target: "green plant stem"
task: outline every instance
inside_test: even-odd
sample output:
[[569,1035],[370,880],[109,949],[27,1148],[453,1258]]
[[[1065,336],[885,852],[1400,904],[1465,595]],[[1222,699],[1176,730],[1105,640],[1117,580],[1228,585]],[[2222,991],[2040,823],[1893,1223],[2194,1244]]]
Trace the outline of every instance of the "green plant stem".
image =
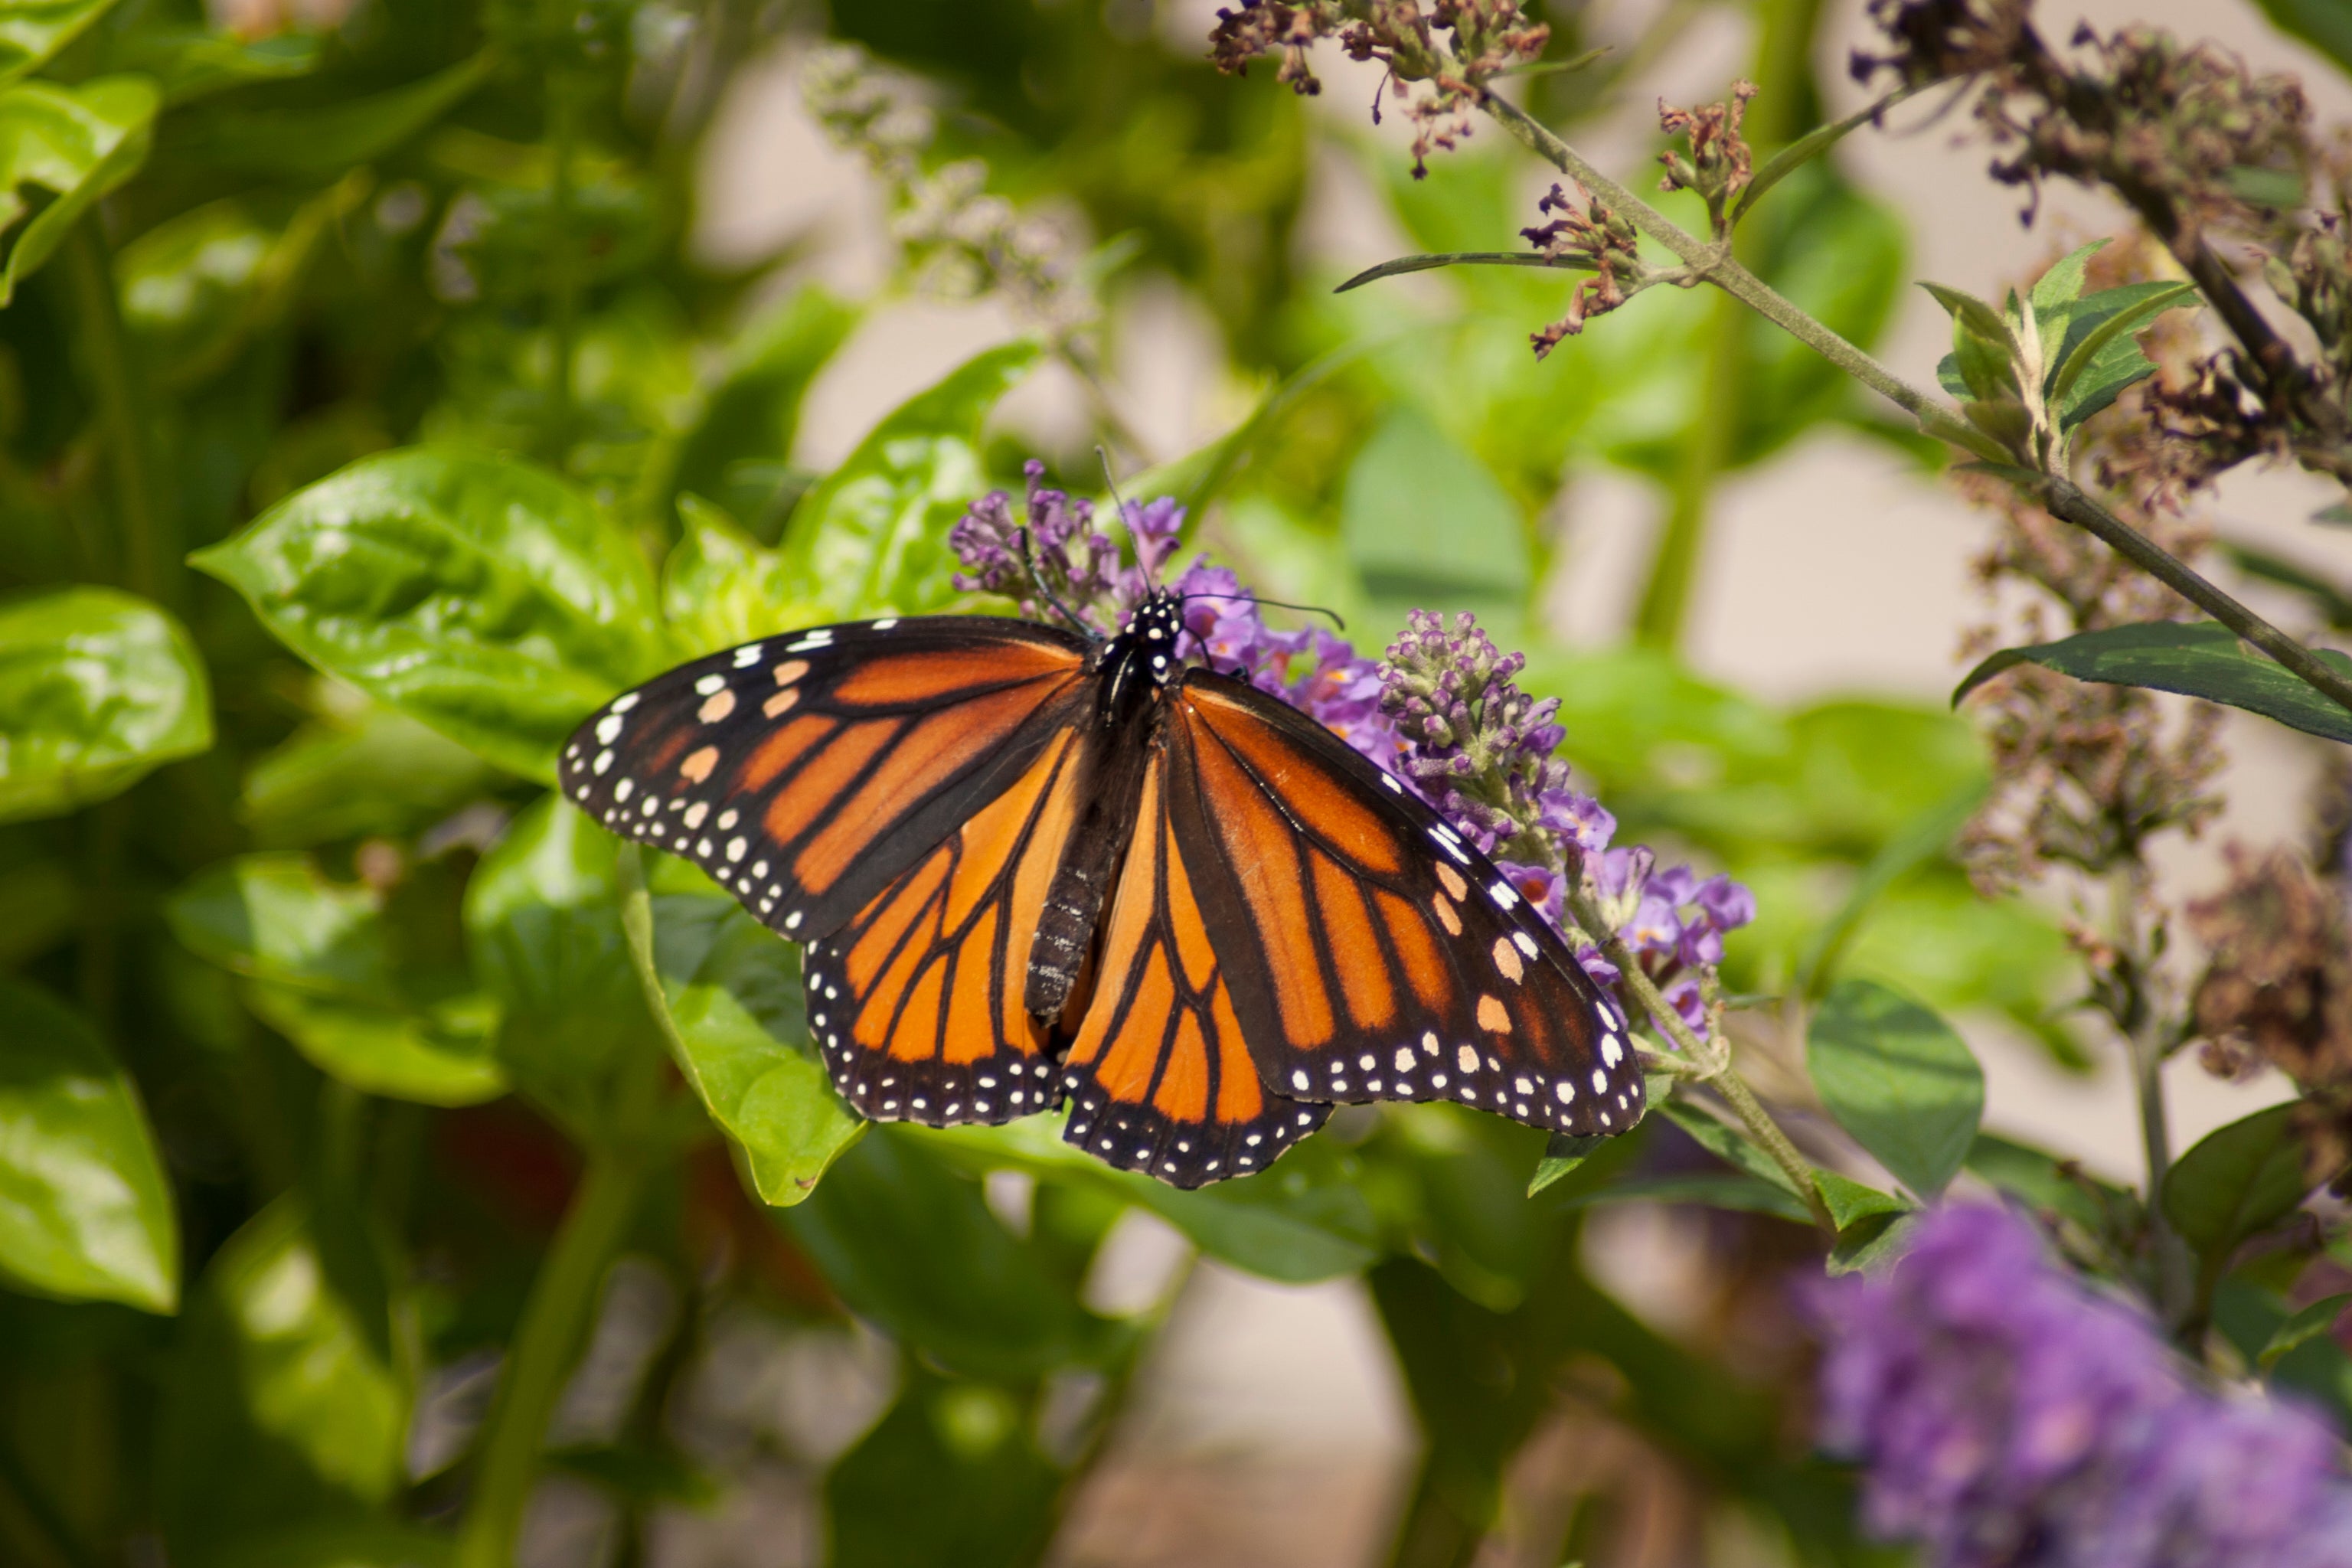
[[89,380],[107,447],[110,484],[122,535],[121,564],[124,586],[166,607],[176,607],[180,577],[179,553],[161,497],[150,440],[150,416],[140,393],[143,382],[120,314],[108,247],[93,212],[74,226],[61,246],[59,258],[72,295]]
[[1837,1226],[1812,1180],[1811,1167],[1732,1066],[1727,1041],[1699,1037],[1667,1001],[1575,874],[1564,879],[1566,905],[1578,928],[1594,936],[1604,955],[1616,966],[1637,1004],[1685,1059],[1685,1075],[1711,1086],[1722,1096],[1753,1142],[1783,1170],[1823,1231],[1834,1238]]
[[1622,214],[1640,232],[1675,254],[1692,273],[1736,298],[1914,417],[1923,431],[1982,458],[1988,470],[2042,494],[2053,515],[2085,529],[2337,704],[2352,711],[2352,683],[2319,661],[2311,652],[2109,511],[2069,479],[2015,467],[2009,455],[1937,399],[1898,377],[1865,353],[1781,296],[1732,257],[1727,243],[1705,241],[1683,229],[1623,186],[1610,179],[1543,125],[1497,95],[1487,91],[1481,100],[1487,112],[1529,148]]
[[535,1280],[499,1382],[486,1431],[475,1487],[452,1557],[454,1568],[511,1568],[548,1423],[593,1323],[602,1284],[642,1196],[648,1173],[646,1161],[634,1148],[599,1148],[591,1152],[586,1170]]

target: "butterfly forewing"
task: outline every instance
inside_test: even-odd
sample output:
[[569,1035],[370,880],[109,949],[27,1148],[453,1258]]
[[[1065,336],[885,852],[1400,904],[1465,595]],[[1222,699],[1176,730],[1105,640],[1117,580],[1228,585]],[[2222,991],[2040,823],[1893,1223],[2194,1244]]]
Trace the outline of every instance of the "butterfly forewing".
[[774,929],[801,941],[835,931],[1022,775],[1080,709],[1087,642],[1053,627],[988,616],[937,616],[845,625],[785,634],[711,655],[614,700],[575,732],[558,764],[562,791],[609,828],[695,861]]
[[1020,778],[879,892],[838,931],[808,942],[804,973],[809,1020],[836,1086],[850,1104],[872,1120],[910,1120],[937,1126],[1001,1121],[1046,1109],[1060,1100],[1048,1032],[1027,1015],[1022,1001],[1030,952],[1053,871],[1069,845],[1090,767],[1086,735],[1065,729],[1050,738]]
[[1188,1188],[1262,1169],[1293,1142],[1323,1124],[1330,1107],[1301,1102],[1270,1089],[1253,1062],[1230,987],[1167,820],[1165,757],[1156,753],[1147,767],[1130,843],[1103,931],[1092,992],[1066,1058],[1062,1082],[1072,1104],[1065,1139],[1110,1163]]
[[1259,1072],[1276,1090],[1305,1100],[1343,1102],[1448,1100],[1577,1135],[1625,1131],[1641,1116],[1643,1086],[1622,1019],[1556,933],[1487,859],[1419,800],[1313,721],[1236,681],[1195,668],[1171,696],[1167,817]]

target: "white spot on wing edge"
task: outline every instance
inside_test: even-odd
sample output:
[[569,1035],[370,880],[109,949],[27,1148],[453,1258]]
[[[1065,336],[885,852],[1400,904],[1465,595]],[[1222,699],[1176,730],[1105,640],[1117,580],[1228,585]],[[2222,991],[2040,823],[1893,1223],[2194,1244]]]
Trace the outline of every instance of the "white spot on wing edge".
[[713,673],[698,679],[695,683],[694,689],[699,695],[709,696],[726,688],[728,682],[723,675]]
[[609,711],[617,714],[625,714],[637,705],[642,695],[637,691],[630,691],[614,700],[610,706]]

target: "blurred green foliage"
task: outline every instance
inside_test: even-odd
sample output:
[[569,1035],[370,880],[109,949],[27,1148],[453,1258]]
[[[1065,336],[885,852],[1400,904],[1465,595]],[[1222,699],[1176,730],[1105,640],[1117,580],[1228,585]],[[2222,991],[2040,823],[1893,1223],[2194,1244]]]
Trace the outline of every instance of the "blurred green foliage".
[[[984,158],[992,189],[1127,242],[1102,290],[1114,332],[1129,288],[1171,282],[1204,306],[1258,413],[1144,480],[1192,504],[1197,539],[1265,589],[1343,610],[1372,647],[1416,604],[1474,609],[1531,656],[1526,685],[1562,699],[1568,755],[1637,838],[1733,871],[1763,910],[1728,955],[1733,988],[1768,997],[1906,994],[1937,1009],[2000,1014],[2053,1039],[2063,945],[2032,909],[1975,899],[1943,850],[1984,766],[1967,725],[1939,707],[1858,696],[1782,710],[1688,669],[1665,647],[1567,648],[1542,629],[1562,479],[1602,465],[1671,482],[1703,387],[1711,310],[1665,290],[1536,363],[1524,334],[1560,308],[1559,279],[1500,268],[1337,297],[1301,238],[1310,183],[1336,170],[1421,249],[1492,247],[1530,219],[1528,168],[1486,134],[1416,184],[1393,153],[1265,79],[1222,79],[1150,5],[752,5],[744,0],[365,0],[331,26],[270,5],[233,33],[191,0],[79,0],[1,11],[0,443],[0,1557],[74,1565],[161,1547],[181,1563],[502,1563],[545,1465],[595,1491],[643,1561],[653,1516],[720,1495],[676,1421],[719,1329],[746,1312],[815,1345],[854,1317],[887,1344],[873,1417],[830,1447],[785,1452],[838,1563],[1035,1562],[1107,1453],[1174,1298],[1115,1314],[1087,1287],[1122,1215],[1153,1215],[1197,1258],[1280,1282],[1365,1279],[1426,1441],[1391,1551],[1401,1564],[1465,1563],[1507,1519],[1512,1468],[1544,1431],[1581,1422],[1622,1434],[1690,1500],[1689,1549],[1737,1528],[1797,1563],[1866,1563],[1843,1477],[1791,1435],[1801,1379],[1781,1282],[1822,1258],[1790,1180],[1692,1106],[1547,1168],[1539,1134],[1444,1105],[1344,1116],[1265,1175],[1187,1194],[1097,1164],[1034,1120],[1000,1129],[866,1128],[834,1098],[807,1040],[796,955],[690,868],[618,845],[544,789],[562,737],[609,694],[688,657],[797,624],[955,605],[946,529],[1029,450],[997,405],[1043,368],[1085,373],[1065,343],[1008,341],[902,396],[829,472],[811,472],[797,436],[813,387],[907,280],[846,300],[805,280],[806,233],[756,269],[715,265],[694,243],[710,125],[747,65],[824,26],[929,81],[942,108],[935,155]],[[1756,266],[1859,342],[1885,325],[1907,265],[1900,225],[1824,161],[1785,182],[1755,216]],[[1586,1268],[1586,1237],[1606,1205],[1647,1197],[1704,1204],[1715,1296],[1678,1327],[1632,1311]],[[550,1417],[625,1248],[679,1295],[602,1433],[542,1456]],[[1763,323],[1747,321],[1730,469],[1837,422],[1885,434],[1848,385]],[[1937,1098],[1927,1142],[1869,1058],[1828,1109],[1925,1198],[1976,1130],[1966,1093]],[[1864,1263],[1909,1202],[1820,1172],[1845,1264]],[[1537,1549],[1601,1561],[1626,1505],[1599,1489]],[[1532,102],[1570,124],[1616,90],[1605,67],[1532,81]],[[1960,1076],[1941,1024],[1908,1002],[1930,1075]],[[505,1354],[488,1413],[448,1394]],[[1088,489],[1094,428],[1049,456]],[[1585,50],[1573,12],[1553,16],[1555,59]],[[2009,1178],[2072,1191],[2013,1150]]]

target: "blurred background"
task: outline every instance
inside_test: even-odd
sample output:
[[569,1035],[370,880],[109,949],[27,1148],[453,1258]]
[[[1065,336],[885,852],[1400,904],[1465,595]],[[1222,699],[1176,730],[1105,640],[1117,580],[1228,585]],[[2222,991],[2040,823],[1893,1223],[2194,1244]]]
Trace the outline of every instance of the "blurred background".
[[[1098,441],[1136,500],[1247,421],[1258,433],[1188,536],[1266,593],[1337,608],[1370,651],[1420,603],[1474,609],[1562,708],[1566,755],[1635,838],[1752,886],[1762,913],[1730,942],[1726,975],[1746,994],[1780,994],[1889,841],[1983,779],[1979,740],[1947,703],[1971,630],[2009,617],[1974,569],[1994,529],[1890,412],[1723,300],[1657,289],[1536,362],[1527,337],[1566,308],[1567,283],[1515,268],[1460,269],[1333,289],[1406,252],[1517,248],[1550,174],[1488,123],[1415,181],[1402,117],[1370,122],[1381,73],[1325,52],[1318,97],[1208,67],[1206,0],[913,0],[600,4],[578,9],[611,44],[613,98],[592,119],[598,235],[582,331],[572,475],[666,547],[689,489],[772,544],[794,502],[889,412],[985,348],[1042,331],[1056,351],[988,417],[986,479],[1013,487],[1034,454],[1071,490],[1099,494]],[[1031,1561],[1072,1564],[1759,1564],[1894,1561],[1854,1539],[1844,1479],[1806,1453],[1805,1357],[1785,1289],[1809,1242],[1784,1220],[1660,1202],[1530,1204],[1519,1194],[1541,1141],[1438,1114],[1340,1121],[1331,1140],[1380,1223],[1378,1247],[1321,1282],[1281,1284],[1197,1253],[1179,1226],[1015,1171],[889,1166],[921,1145],[870,1137],[802,1208],[762,1214],[716,1148],[688,1163],[609,1279],[524,1533],[530,1567]],[[165,435],[189,484],[180,528],[194,547],[358,456],[423,438],[530,447],[544,350],[530,308],[532,83],[493,73],[383,152],[334,216],[341,244],[259,330],[214,332],[332,170],[228,157],[235,113],[297,112],[446,69],[528,6],[398,0],[216,0],[173,16],[250,40],[323,39],[316,79],[241,86],[158,132],[156,161],[108,209],[125,318],[183,404]],[[1950,331],[1919,278],[1992,296],[2125,218],[2070,186],[2045,190],[2031,227],[1967,123],[1927,96],[1781,188],[1748,237],[1768,278],[1914,382],[1927,382]],[[171,893],[229,854],[299,850],[335,877],[453,886],[526,795],[445,745],[378,753],[404,783],[347,810],[289,762],[304,737],[366,731],[366,700],[309,677],[223,589],[199,584],[190,604],[236,748],[203,763],[226,824],[208,839],[136,844],[155,950]],[[549,1120],[513,1099],[374,1122],[408,1173],[398,1215],[417,1351],[391,1510],[414,1521],[447,1518],[527,1284],[578,1164]],[[1979,899],[1955,863],[1932,856],[1900,875],[1842,948],[1842,969],[1907,988],[1958,1021],[1987,1068],[1987,1129],[2120,1184],[2141,1175],[2122,1063],[2074,1008],[2056,907]],[[1771,145],[1866,102],[1845,64],[1872,37],[1863,0],[1595,0],[1536,7],[1567,70],[1528,79],[1528,107],[1629,185],[1654,183],[1658,101],[1690,106],[1757,80],[1750,136]],[[9,1459],[97,1540],[131,1520],[135,1562],[205,1561],[168,1520],[207,1485],[188,1368],[218,1343],[124,1310],[99,1321],[7,1298]],[[185,1194],[191,1280],[304,1158],[241,1126],[260,1084],[302,1124],[331,1078],[217,974],[173,949],[130,1006],[152,1027],[128,1053]],[[932,1247],[917,1219],[947,1209],[1032,1254],[1082,1320],[1128,1336],[1129,1360],[1055,1352],[988,1372],[923,1337],[968,1282],[950,1268],[876,1288],[856,1238]],[[58,412],[64,284],[46,274],[8,314],[11,588],[57,571],[52,485],[75,422]],[[2321,774],[2318,742],[2232,716],[2223,816],[2162,865],[2184,894],[2217,880],[2220,845],[2297,833]],[[848,307],[771,449],[693,447],[755,331],[819,290]],[[2238,0],[2105,0],[2043,8],[2045,35],[2145,21],[2301,76],[2322,120],[2352,119],[2344,79]],[[2220,533],[2352,581],[2352,539],[2305,521],[2333,498],[2305,474],[2241,472],[2202,507]],[[70,969],[41,824],[0,829],[10,963],[37,977]],[[2274,1077],[2229,1084],[2172,1061],[2174,1146],[2290,1093]],[[975,225],[1039,267],[977,277],[947,264]],[[1766,1013],[1744,1038],[1760,1086],[1802,1099]],[[845,110],[862,91],[925,110],[919,136]],[[1626,1157],[1669,1174],[1702,1157],[1669,1129]],[[0,1500],[0,1541],[41,1562],[55,1544]],[[2298,628],[2311,603],[2252,584],[2248,598]],[[940,174],[967,159],[992,206]]]

